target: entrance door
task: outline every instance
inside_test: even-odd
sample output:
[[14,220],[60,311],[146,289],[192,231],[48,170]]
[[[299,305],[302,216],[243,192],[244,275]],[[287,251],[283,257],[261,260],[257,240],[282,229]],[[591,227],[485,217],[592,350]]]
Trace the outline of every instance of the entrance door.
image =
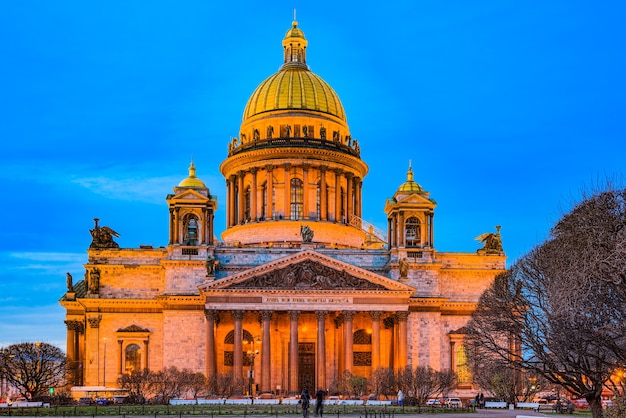
[[298,378],[299,392],[306,388],[312,394],[316,392],[315,385],[315,343],[311,342],[300,342],[298,345],[298,368],[299,374]]

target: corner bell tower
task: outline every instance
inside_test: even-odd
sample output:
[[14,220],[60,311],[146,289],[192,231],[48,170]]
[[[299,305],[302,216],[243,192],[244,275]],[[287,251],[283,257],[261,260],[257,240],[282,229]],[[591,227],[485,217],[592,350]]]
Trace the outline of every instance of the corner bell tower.
[[166,199],[168,203],[170,216],[169,223],[169,245],[192,246],[214,246],[214,213],[217,209],[217,199],[210,192],[202,180],[196,177],[196,169],[192,160],[189,169],[189,176],[180,182],[178,186],[174,187],[174,194],[169,194]]

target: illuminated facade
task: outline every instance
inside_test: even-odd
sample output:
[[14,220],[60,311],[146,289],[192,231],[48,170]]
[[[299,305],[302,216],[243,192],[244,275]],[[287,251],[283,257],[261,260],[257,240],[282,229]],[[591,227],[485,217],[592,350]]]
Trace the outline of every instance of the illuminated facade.
[[283,39],[284,65],[257,87],[245,108],[239,136],[228,143],[228,155],[219,168],[226,179],[227,196],[225,206],[226,228],[219,241],[215,236],[214,217],[218,212],[217,201],[191,164],[188,175],[166,199],[169,206],[169,235],[167,247],[117,248],[112,230],[95,224],[84,280],[68,284],[68,291],[59,302],[66,308],[67,350],[74,385],[115,387],[119,375],[141,368],[159,369],[171,366],[191,369],[211,377],[226,374],[247,383],[249,369],[254,371],[254,387],[262,392],[295,393],[305,387],[333,389],[343,371],[367,377],[378,367],[428,366],[459,371],[458,396],[473,396],[462,348],[463,330],[482,292],[505,267],[505,256],[500,250],[477,253],[437,253],[434,242],[435,200],[414,180],[412,169],[392,197],[381,203],[389,220],[386,234],[362,220],[362,185],[369,168],[360,157],[360,144],[352,137],[340,98],[326,82],[310,71],[306,63],[307,40],[295,21]]

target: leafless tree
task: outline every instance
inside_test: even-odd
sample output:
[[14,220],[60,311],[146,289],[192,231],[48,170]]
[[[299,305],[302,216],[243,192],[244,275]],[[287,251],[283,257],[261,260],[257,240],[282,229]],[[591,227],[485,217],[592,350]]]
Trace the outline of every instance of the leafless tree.
[[388,399],[390,395],[394,394],[395,382],[394,372],[392,368],[376,368],[372,373],[369,382],[369,386],[371,391],[378,397],[381,395]]
[[583,397],[588,401],[594,418],[602,417],[600,397],[603,388],[617,369],[624,364],[626,354],[626,305],[623,301],[626,294],[626,191],[610,189],[592,195],[577,205],[555,225],[548,240],[520,259],[510,270],[498,276],[492,285],[482,296],[468,328],[467,348],[477,356],[506,365],[514,370],[525,370],[539,374],[549,381],[563,387],[576,397]]
[[339,382],[339,387],[341,392],[348,395],[352,398],[356,398],[366,390],[367,386],[367,379],[363,377],[355,375],[350,372],[346,370],[340,377]]
[[139,370],[134,370],[130,373],[123,374],[118,380],[119,387],[128,391],[130,403],[144,403],[147,398],[153,394],[153,373],[146,369],[141,369]]
[[58,347],[45,343],[38,342],[34,343],[25,342],[8,346],[0,350],[0,377],[19,390],[21,395],[28,399],[33,399],[45,395],[51,387],[56,387],[64,384],[66,357]]
[[207,391],[207,380],[203,373],[195,373],[187,372],[186,375],[186,384],[187,392],[197,401],[200,394]]

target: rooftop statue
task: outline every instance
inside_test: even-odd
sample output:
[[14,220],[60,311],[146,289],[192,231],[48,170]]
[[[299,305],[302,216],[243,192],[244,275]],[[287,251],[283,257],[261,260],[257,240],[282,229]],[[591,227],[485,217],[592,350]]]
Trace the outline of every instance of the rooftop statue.
[[477,250],[477,254],[499,254],[504,252],[501,239],[500,230],[501,226],[497,225],[496,228],[496,233],[491,232],[482,234],[474,239],[484,244],[483,247]]
[[99,218],[94,218],[95,225],[94,229],[90,230],[92,237],[92,241],[89,248],[103,249],[110,248],[119,248],[119,245],[112,238],[121,236],[117,232],[106,226],[100,228],[98,224]]
[[303,225],[302,227],[301,225],[301,234],[303,239],[303,243],[311,243],[314,235],[314,231],[307,225]]

